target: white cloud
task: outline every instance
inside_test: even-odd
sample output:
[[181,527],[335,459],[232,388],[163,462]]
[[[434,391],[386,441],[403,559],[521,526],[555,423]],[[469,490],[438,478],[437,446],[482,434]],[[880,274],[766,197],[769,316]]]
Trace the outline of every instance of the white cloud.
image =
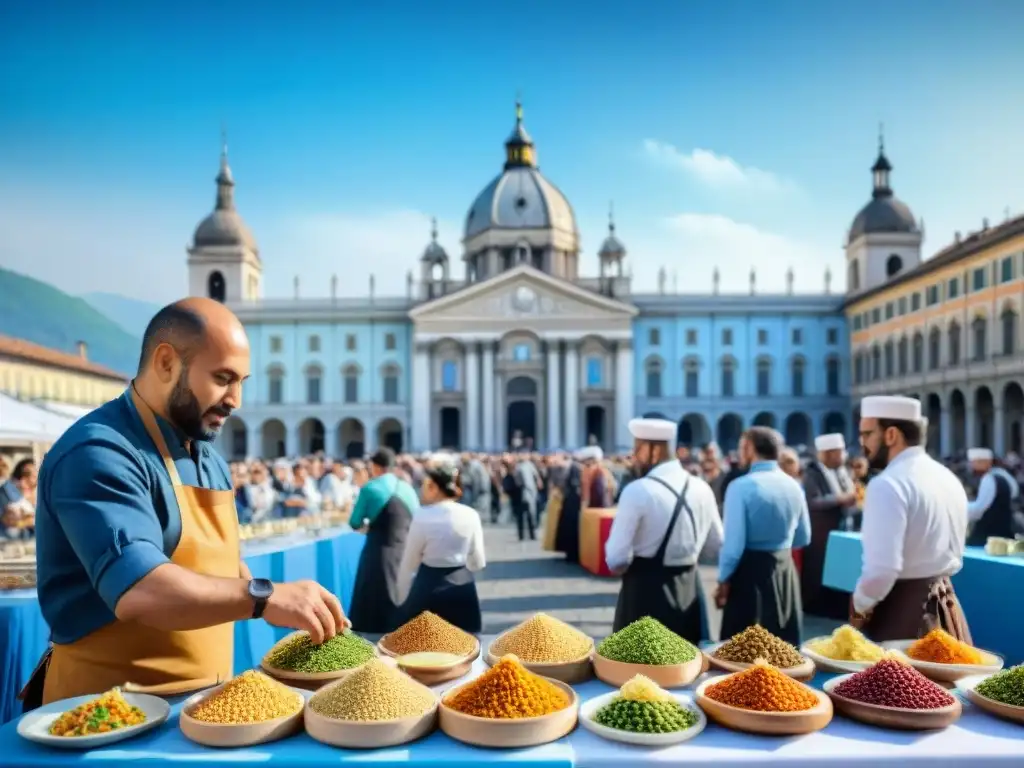
[[793,183],[774,174],[751,166],[742,166],[731,157],[717,154],[711,150],[696,148],[687,154],[670,144],[647,138],[643,145],[646,155],[656,162],[681,171],[708,186],[720,190],[741,189],[765,192],[777,192],[794,188]]

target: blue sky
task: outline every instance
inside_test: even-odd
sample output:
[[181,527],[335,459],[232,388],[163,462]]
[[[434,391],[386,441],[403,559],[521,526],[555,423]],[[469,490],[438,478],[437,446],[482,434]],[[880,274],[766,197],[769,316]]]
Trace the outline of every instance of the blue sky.
[[660,265],[677,274],[679,291],[708,291],[716,263],[726,290],[744,290],[752,266],[762,290],[782,290],[786,267],[794,267],[797,290],[821,290],[826,265],[842,288],[844,231],[868,196],[879,121],[884,121],[895,191],[926,222],[926,255],[948,244],[952,235],[1024,210],[1024,103],[1020,98],[1024,4],[1013,0],[864,2],[620,2],[412,3],[139,2],[10,0],[0,5],[0,265],[39,277],[70,291],[108,290],[159,302],[186,292],[185,248],[194,226],[212,207],[221,125],[226,123],[239,206],[261,245],[267,296],[289,296],[298,272],[303,295],[326,295],[335,272],[346,295],[362,295],[373,271],[380,293],[400,293],[428,238],[430,215],[440,219],[442,241],[457,264],[462,221],[475,195],[499,172],[518,90],[543,171],[573,203],[584,242],[583,270],[594,273],[609,200],[614,200],[619,234],[628,246],[637,289],[653,290]]

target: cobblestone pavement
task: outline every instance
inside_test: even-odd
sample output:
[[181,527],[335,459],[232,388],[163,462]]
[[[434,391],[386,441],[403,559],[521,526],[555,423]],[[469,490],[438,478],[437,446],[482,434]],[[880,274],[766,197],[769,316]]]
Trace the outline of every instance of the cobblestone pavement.
[[[538,611],[542,611],[576,626],[590,636],[602,637],[611,633],[615,604],[619,589],[619,579],[593,577],[579,566],[565,563],[562,555],[543,551],[539,541],[518,542],[515,527],[508,524],[485,525],[485,546],[488,563],[477,584],[482,605],[484,633],[498,633],[522,621]],[[839,623],[808,615],[805,619],[805,637],[829,634]],[[716,567],[701,566],[701,576],[707,595],[715,588]],[[717,638],[721,619],[721,610],[711,607],[712,636]]]

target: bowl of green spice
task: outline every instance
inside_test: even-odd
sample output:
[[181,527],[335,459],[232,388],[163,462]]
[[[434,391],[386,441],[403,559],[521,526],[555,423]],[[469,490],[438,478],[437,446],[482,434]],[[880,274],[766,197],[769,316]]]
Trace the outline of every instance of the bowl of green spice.
[[637,675],[643,675],[664,688],[676,688],[686,686],[695,680],[705,670],[705,659],[698,648],[651,617],[645,617],[636,621],[604,639],[597,647],[593,663],[596,676],[604,682],[614,686],[621,686]]
[[377,656],[377,651],[374,645],[349,629],[318,645],[313,644],[305,631],[294,632],[283,638],[270,649],[261,662],[261,668],[275,679],[314,683],[338,680],[365,664],[368,660]]
[[689,698],[665,691],[648,678],[641,675],[631,679],[617,691],[590,699],[581,706],[580,723],[588,730],[605,739],[643,746],[666,746],[687,741],[703,731],[707,723],[706,716]]
[[957,688],[972,704],[993,715],[1011,721],[1024,724],[1024,665],[1019,665],[987,676],[979,675],[963,678],[955,683]]

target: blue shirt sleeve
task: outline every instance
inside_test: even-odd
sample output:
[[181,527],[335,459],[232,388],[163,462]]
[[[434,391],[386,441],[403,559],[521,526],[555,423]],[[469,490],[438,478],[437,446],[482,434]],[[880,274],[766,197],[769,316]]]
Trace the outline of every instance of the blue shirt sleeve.
[[69,450],[51,470],[46,489],[48,507],[84,568],[94,588],[112,612],[123,594],[156,567],[169,562],[163,550],[163,536],[144,465],[131,449],[112,440],[91,439]]
[[728,582],[738,566],[746,548],[747,531],[746,520],[746,511],[744,501],[744,484],[735,481],[728,486],[723,504],[723,520],[724,534],[723,543],[719,557],[719,583]]

